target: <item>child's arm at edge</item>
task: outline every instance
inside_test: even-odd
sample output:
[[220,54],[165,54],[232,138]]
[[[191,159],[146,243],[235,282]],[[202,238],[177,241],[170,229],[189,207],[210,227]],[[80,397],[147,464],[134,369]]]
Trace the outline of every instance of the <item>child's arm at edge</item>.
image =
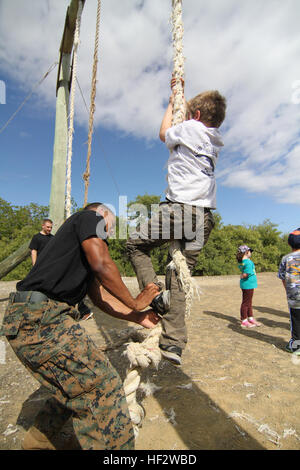
[[247,273],[243,273],[240,275],[240,279],[247,279],[249,275]]
[[175,96],[171,95],[167,108],[163,117],[159,133],[160,140],[165,143],[165,135],[167,130],[172,126],[173,108],[174,97]]

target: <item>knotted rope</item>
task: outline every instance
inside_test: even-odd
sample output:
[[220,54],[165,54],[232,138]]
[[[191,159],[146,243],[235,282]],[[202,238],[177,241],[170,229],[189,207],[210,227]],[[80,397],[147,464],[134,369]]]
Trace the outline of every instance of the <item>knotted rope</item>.
[[75,95],[77,72],[77,68],[78,48],[80,40],[80,31],[81,19],[83,7],[83,2],[79,0],[78,7],[74,37],[73,50],[73,57],[72,74],[71,87],[70,106],[69,121],[68,138],[67,161],[66,189],[66,218],[70,217],[71,213],[71,175],[72,153],[72,149],[74,129]]
[[184,31],[182,19],[182,0],[172,0],[172,32],[173,54],[173,76],[176,80],[175,91],[176,91],[174,99],[172,125],[175,125],[185,120],[185,103],[183,89],[181,81],[184,77],[184,66],[183,43],[183,37]]
[[94,50],[94,56],[92,76],[91,94],[90,107],[89,126],[88,139],[88,147],[85,173],[83,175],[84,182],[85,186],[84,201],[84,207],[87,203],[90,173],[90,163],[91,151],[93,128],[93,124],[95,109],[96,88],[97,78],[98,53],[99,41],[100,17],[101,6],[101,2],[102,1],[98,0],[97,10],[96,25],[95,41]]
[[[183,37],[184,31],[182,17],[182,0],[172,0],[172,26],[173,48],[173,76],[176,80],[174,101],[173,108],[172,126],[180,123],[185,120],[186,107],[181,79],[184,79],[184,66],[183,43]],[[184,256],[181,251],[181,246],[179,241],[175,240],[170,245],[169,252],[173,261],[168,265],[167,269],[177,270],[176,271],[185,293],[186,301],[186,314],[189,315],[191,310],[194,293],[197,290],[192,278]]]
[[137,435],[139,427],[144,417],[144,411],[142,406],[137,403],[136,393],[140,384],[140,377],[142,369],[153,366],[157,369],[159,363],[161,359],[161,355],[158,343],[161,332],[161,326],[159,325],[151,330],[149,334],[146,329],[136,330],[142,342],[134,342],[128,343],[126,351],[123,353],[127,358],[130,364],[123,385],[131,419],[134,427],[135,434]]
[[[144,409],[136,402],[136,393],[140,383],[140,375],[141,369],[152,365],[157,368],[161,358],[161,354],[159,346],[159,339],[162,330],[160,324],[148,333],[145,329],[143,333],[146,337],[142,343],[129,343],[125,352],[130,364],[123,386],[128,405],[131,418],[136,434],[138,431],[138,427],[141,423],[144,417]],[[172,19],[174,66],[174,70],[173,74],[176,79],[176,91],[173,109],[173,125],[182,122],[185,117],[185,103],[181,79],[184,75],[184,62],[182,41],[183,35],[182,12],[182,0],[172,0]],[[185,292],[186,299],[187,313],[191,312],[190,311],[195,288],[185,258],[180,249],[180,244],[176,241],[171,243],[170,252],[173,259],[167,268],[176,270],[177,274]]]

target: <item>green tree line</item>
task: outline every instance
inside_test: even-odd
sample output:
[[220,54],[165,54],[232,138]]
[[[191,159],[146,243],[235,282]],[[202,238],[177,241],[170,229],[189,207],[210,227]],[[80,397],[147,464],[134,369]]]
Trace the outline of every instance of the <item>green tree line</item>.
[[[258,225],[224,225],[220,214],[214,212],[215,226],[206,245],[199,256],[193,275],[202,276],[239,274],[235,257],[238,246],[242,244],[247,244],[254,250],[253,257],[257,272],[276,272],[281,258],[285,254],[289,252],[287,241],[288,234],[283,234],[278,230],[278,226],[267,219]],[[33,203],[23,206],[15,206],[0,197],[0,262],[12,253],[28,239],[41,230],[41,220],[48,216],[49,207]],[[109,242],[111,256],[116,263],[122,276],[134,276],[135,274],[126,254],[126,240],[118,238],[119,223],[117,218],[116,237]],[[147,207],[147,212],[144,216],[144,221],[150,214],[152,204],[158,204],[160,200],[159,196],[147,195],[138,197],[129,203],[129,224],[128,229],[130,229],[130,219],[135,219],[137,205],[141,204]],[[168,250],[168,243],[162,247],[154,249],[151,256],[154,267],[158,275],[164,275]],[[1,280],[16,280],[24,278],[31,268],[31,261],[29,257]],[[73,211],[78,209],[73,201]]]

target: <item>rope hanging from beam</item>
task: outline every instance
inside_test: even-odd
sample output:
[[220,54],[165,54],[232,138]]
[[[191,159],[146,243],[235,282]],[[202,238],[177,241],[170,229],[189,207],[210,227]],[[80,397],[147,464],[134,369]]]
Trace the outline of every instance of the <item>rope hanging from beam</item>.
[[[183,39],[184,31],[182,17],[182,0],[172,0],[172,26],[173,48],[173,76],[176,80],[175,89],[175,95],[174,99],[172,125],[177,125],[185,120],[186,107],[182,83],[181,81],[184,77],[184,63],[185,59],[183,53]],[[168,268],[176,271],[185,293],[186,303],[186,314],[189,316],[195,291],[198,292],[192,278],[184,256],[181,250],[181,245],[179,241],[175,240],[170,245],[169,251],[173,261],[168,266]]]
[[91,151],[93,128],[93,124],[95,109],[96,88],[97,76],[98,55],[99,39],[100,20],[101,4],[101,0],[98,0],[97,10],[95,39],[94,54],[93,68],[92,75],[91,96],[90,109],[89,123],[88,142],[88,147],[85,173],[83,175],[84,182],[85,186],[84,201],[84,207],[87,203],[90,173],[90,163]]
[[[142,369],[151,365],[157,368],[161,358],[161,354],[159,346],[159,339],[162,329],[160,324],[147,333],[145,330],[143,333],[146,337],[141,343],[133,342],[129,343],[125,352],[130,364],[123,386],[128,405],[129,411],[136,436],[144,416],[143,408],[136,402],[136,393],[140,383],[140,374]],[[173,47],[174,75],[176,79],[176,93],[174,103],[172,124],[174,125],[183,121],[185,117],[185,104],[181,79],[184,75],[184,62],[182,41],[183,37],[182,8],[182,0],[172,0],[172,17]],[[172,242],[169,250],[174,260],[170,263],[169,268],[175,269],[182,284],[186,297],[187,313],[189,313],[191,308],[194,291],[194,285],[185,258],[180,249],[180,244],[176,242]]]
[[182,0],[172,0],[172,32],[173,54],[173,76],[176,80],[175,89],[176,93],[174,98],[172,126],[178,124],[184,121],[185,117],[185,105],[183,89],[181,81],[184,77],[184,66],[183,43],[183,39],[184,31],[182,17]]

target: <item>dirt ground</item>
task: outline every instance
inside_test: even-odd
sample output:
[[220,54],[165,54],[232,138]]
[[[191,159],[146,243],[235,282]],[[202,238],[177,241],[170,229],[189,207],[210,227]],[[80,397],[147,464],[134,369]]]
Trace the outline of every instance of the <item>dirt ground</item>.
[[[297,400],[299,391],[300,361],[283,350],[290,337],[289,315],[284,290],[275,273],[258,274],[258,287],[254,295],[254,315],[263,325],[256,329],[242,330],[239,321],[239,310],[241,298],[238,276],[195,278],[201,290],[200,301],[195,299],[191,316],[187,320],[189,340],[181,369],[161,360],[157,370],[151,367],[143,370],[142,383],[154,384],[152,394],[139,393],[138,400],[147,412],[136,439],[136,450],[300,450],[300,404]],[[3,336],[0,340],[0,449],[21,450],[21,442],[26,431],[31,425],[47,394],[17,359]],[[94,318],[82,323],[99,347],[114,346],[106,352],[124,380],[128,363],[122,354],[126,348],[121,339],[136,326],[111,318],[95,308]],[[3,317],[9,291],[14,290],[15,282],[0,282],[0,323]],[[57,439],[57,449],[63,448],[73,434],[72,423],[68,422]],[[133,294],[137,293],[137,284],[134,278],[123,279]]]

